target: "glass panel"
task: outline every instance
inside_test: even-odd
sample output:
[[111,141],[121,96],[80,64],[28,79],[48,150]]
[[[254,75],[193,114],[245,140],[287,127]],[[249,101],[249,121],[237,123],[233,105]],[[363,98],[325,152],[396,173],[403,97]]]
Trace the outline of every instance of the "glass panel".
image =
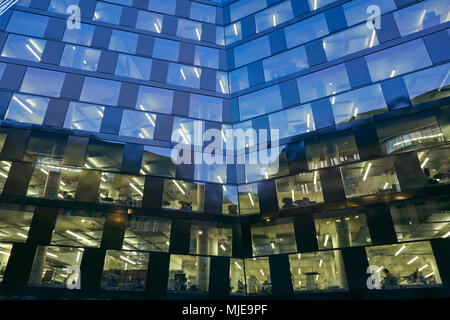
[[295,292],[314,291],[331,291],[348,290],[346,275],[341,251],[337,250],[329,250],[329,251],[310,253],[294,254],[289,256],[290,266],[294,290]]
[[80,169],[76,169],[52,166],[46,165],[36,164],[33,173],[32,177],[28,186],[27,195],[29,197],[37,197],[66,200],[74,200],[81,171]]
[[350,89],[350,85],[345,66],[342,64],[298,78],[297,81],[301,101],[305,102],[317,99],[326,96],[333,95],[346,90]]
[[412,103],[414,105],[423,103],[443,98],[450,96],[450,64],[446,64],[431,68],[404,76],[403,78]]
[[[240,119],[245,120],[260,115],[270,113],[274,111],[282,109],[282,100],[280,91],[280,87],[278,85],[267,88],[245,95],[238,97],[239,105]],[[256,105],[259,108],[255,108]]]
[[7,57],[25,60],[36,62],[40,62],[46,42],[45,40],[35,39],[16,35],[10,34],[3,48],[2,55],[3,57]]
[[123,243],[122,248],[124,250],[140,250],[151,251],[168,252],[170,243],[171,221],[163,218],[152,218],[131,216],[128,221]]
[[159,38],[155,38],[153,49],[152,57],[154,58],[166,60],[173,61],[177,62],[179,57],[180,43],[181,42]]
[[60,164],[62,161],[64,156],[67,140],[67,136],[63,135],[59,135],[52,133],[44,133],[35,131],[32,132],[26,148],[23,160],[30,162],[42,162],[48,164]]
[[250,295],[260,295],[271,294],[272,290],[271,278],[270,274],[269,259],[266,257],[261,258],[245,259],[245,268],[247,287],[247,293]]
[[67,7],[68,7],[71,5],[79,5],[79,0],[51,0],[49,5],[48,10],[50,12],[54,12],[62,14],[66,14]]
[[253,224],[251,226],[251,230],[253,253],[254,256],[269,255],[296,252],[297,248],[294,230],[294,226],[291,218],[283,218],[279,219],[267,219],[262,222]]
[[256,28],[256,32],[258,33],[270,28],[275,27],[280,24],[293,18],[293,13],[290,1],[286,1],[278,5],[273,6],[265,10],[255,14]]
[[191,211],[197,211],[202,212],[204,203],[204,184],[187,182],[178,180],[164,180],[163,203],[163,208],[172,210]]
[[331,3],[337,1],[335,0],[308,0],[308,3],[311,10],[317,10],[317,9],[327,5]]
[[267,7],[267,0],[260,0],[256,1],[252,0],[241,0],[235,2],[230,5],[230,13],[231,21],[234,21],[242,18]]
[[51,244],[69,246],[96,247],[100,247],[105,219],[101,213],[97,213],[80,210],[70,210],[68,209],[58,213],[55,226],[51,241]]
[[112,203],[134,207],[140,207],[142,202],[145,177],[102,172],[101,175],[101,180],[99,188],[98,199],[99,202]]
[[172,110],[173,98],[174,93],[170,90],[160,89],[161,88],[148,87],[140,86],[137,100],[136,109],[144,111],[161,112],[159,113],[171,114]]
[[9,20],[6,30],[7,32],[16,33],[32,36],[39,37],[43,37],[48,25],[49,17],[25,12],[18,11],[14,10]]
[[340,168],[346,196],[348,198],[371,194],[380,194],[390,192],[397,192],[401,191],[392,160],[391,158],[383,158],[370,161],[360,162],[354,164],[342,166]]
[[2,282],[4,275],[9,259],[12,248],[12,244],[6,244],[0,243],[0,283]]
[[215,69],[219,69],[219,50],[217,49],[206,47],[200,46],[196,46],[195,51],[194,64],[204,67]]
[[389,154],[396,152],[405,152],[424,147],[429,147],[434,145],[441,144],[445,141],[444,135],[441,130],[435,116],[427,117],[420,116],[416,117],[412,117],[407,120],[402,119],[402,121],[394,120],[385,122],[377,126],[377,133],[383,152]]
[[374,82],[390,78],[413,71],[424,68],[432,64],[425,46],[422,39],[418,39],[368,55],[365,57],[368,66],[372,81]]
[[117,64],[116,66],[115,75],[133,78],[142,80],[146,80],[150,79],[150,76],[152,64],[152,60],[150,59],[135,56],[125,55],[120,54],[118,58]]
[[257,60],[270,56],[271,52],[269,40],[268,36],[264,36],[251,41],[244,44],[238,46],[234,48],[235,67],[237,68],[250,63]]
[[278,112],[274,113],[268,115],[268,119],[270,127],[270,129],[278,130],[279,139],[281,139],[301,134],[302,133],[313,131],[315,130],[315,126],[314,119],[310,103],[305,105],[303,105]]
[[181,293],[204,293],[208,292],[209,286],[210,262],[210,257],[171,255],[170,258],[168,285],[168,292]]
[[195,2],[191,2],[190,13],[190,18],[196,20],[198,20],[213,24],[216,22],[216,7],[203,4]]
[[81,100],[89,102],[97,103],[101,105],[105,104],[114,106],[117,104],[119,96],[121,86],[120,82],[102,79],[97,78],[85,77],[81,94],[80,99]]
[[24,242],[28,239],[28,234],[35,208],[34,206],[29,206],[6,204],[0,204],[0,240],[3,242]]
[[396,233],[397,239],[399,242],[438,238],[448,238],[450,235],[450,199],[442,199],[440,200],[429,200],[424,202],[414,203],[407,203],[389,206]]
[[182,118],[174,117],[171,141],[175,143],[192,144],[200,146],[203,146],[203,141],[198,141],[199,139],[195,139],[195,127],[198,130],[204,130],[204,122],[197,120],[193,120],[186,118]]
[[122,7],[117,5],[114,5],[102,2],[97,2],[96,11],[95,9],[93,20],[115,24],[119,24],[121,16],[122,11]]
[[156,114],[129,110],[124,110],[123,112],[119,134],[119,135],[139,138],[144,139],[153,139],[154,132],[157,118]]
[[322,139],[310,140],[305,141],[305,146],[309,170],[312,170],[336,165],[347,162],[359,160],[359,156],[354,135],[347,133],[342,134],[331,137],[323,137]]
[[309,18],[301,21],[289,26],[284,29],[288,48],[291,48],[321,37],[329,33],[327,23],[324,14],[319,14]]
[[223,188],[222,210],[222,214],[226,215],[239,216],[238,193],[237,189],[238,190],[236,186],[224,185]]
[[138,38],[138,34],[113,29],[110,40],[108,49],[111,50],[128,53],[133,54],[136,50]]
[[222,121],[223,99],[219,98],[195,94],[191,94],[190,96],[189,117],[202,119],[206,120],[217,121]]
[[343,94],[331,97],[330,100],[332,106],[335,122],[337,124],[371,116],[388,111],[384,96],[380,84],[376,84],[374,85],[351,91]]
[[0,193],[2,192],[6,181],[8,177],[9,171],[11,167],[11,162],[3,161],[1,162],[0,163]]
[[122,251],[108,250],[106,253],[101,282],[101,288],[107,290],[143,291],[145,289],[149,256],[148,253],[128,251]]
[[450,146],[443,146],[445,147],[424,150],[417,152],[418,158],[421,164],[421,167],[424,171],[424,173],[427,178],[427,184],[431,185],[439,183],[450,183],[450,173],[449,169],[450,163]]
[[149,146],[144,146],[144,151],[142,161],[141,170],[141,174],[149,174],[154,176],[169,177],[175,177],[176,167],[172,160],[171,155],[172,149],[159,147]]
[[170,63],[169,65],[167,81],[168,84],[172,84],[182,86],[194,88],[200,88],[200,82],[201,72],[202,72],[201,68],[195,67],[186,66],[177,64]]
[[229,71],[230,92],[230,93],[234,93],[245,89],[249,87],[249,81],[248,76],[247,67],[242,67],[244,68],[237,69],[230,72]]
[[180,37],[200,41],[202,36],[202,23],[183,19],[178,18],[178,22],[177,33],[176,35]]
[[319,248],[320,250],[327,249],[370,245],[372,242],[365,214],[363,213],[316,213],[314,216],[315,226]]
[[44,118],[50,99],[15,93],[12,98],[5,116],[5,120],[14,120],[14,121],[30,123],[41,125],[43,122]]
[[370,265],[375,266],[373,273],[381,280],[381,289],[410,288],[428,286],[436,286],[441,285],[441,281],[439,273],[433,253],[432,248],[429,242],[418,242],[411,243],[370,247],[366,247],[367,257]]
[[[370,15],[367,11],[369,4],[368,0],[355,0],[344,4],[343,7],[344,13],[347,21],[347,25],[350,26],[354,25],[367,20]],[[380,8],[380,14],[384,14],[396,10],[396,5],[394,0],[379,0],[376,5]]]
[[235,23],[227,26],[225,28],[225,32],[226,44],[229,45],[233,43],[242,39],[242,30],[240,21],[239,21]]
[[230,259],[230,295],[246,295],[246,286],[245,275],[243,267],[244,263],[244,260],[240,259]]
[[66,28],[63,38],[63,41],[66,42],[82,45],[89,46],[91,45],[92,39],[94,34],[95,26],[88,24],[81,23],[80,29],[74,29],[76,28],[70,29]]
[[247,185],[238,185],[239,207],[240,215],[255,214],[260,212],[259,203],[259,199],[258,195],[257,184],[251,184]]
[[318,171],[308,173],[304,173],[279,179],[276,179],[276,188],[279,208],[282,210],[287,209],[306,206],[317,203],[324,202],[320,180],[320,176]]
[[20,91],[26,93],[42,95],[53,97],[59,97],[63,84],[65,77],[65,73],[58,72],[28,67],[21,85]]
[[112,142],[92,140],[89,143],[86,154],[84,167],[88,168],[88,169],[92,168],[115,171],[120,171],[123,155],[124,144]]
[[308,68],[308,63],[305,48],[302,46],[271,57],[263,60],[263,64],[265,80],[267,82],[302,70]]
[[175,15],[176,4],[176,0],[149,0],[148,9],[149,10],[163,13],[171,15]]
[[231,256],[232,252],[232,225],[220,222],[207,222],[193,221],[191,226],[190,239],[190,246],[189,253],[192,254],[219,256]]
[[99,132],[104,114],[105,107],[75,102],[71,102],[69,106],[64,124],[64,128],[74,129],[95,132]]
[[83,249],[81,248],[58,247],[52,246],[38,246],[36,250],[35,256],[28,283],[30,286],[53,287],[65,287],[70,284],[68,282],[70,275],[74,276],[72,283],[78,281],[78,274],[69,273],[68,267],[80,267],[83,253]]
[[[246,182],[251,182],[275,177],[280,176],[289,175],[287,156],[286,151],[286,146],[282,146],[280,147],[272,148],[259,151],[255,153],[248,154],[249,160],[245,162],[245,176]],[[252,164],[255,163],[252,157],[259,160],[257,164]]]
[[161,33],[162,31],[163,16],[162,15],[151,12],[150,12],[139,10],[137,18],[136,27],[136,29],[140,29],[149,31],[154,32]]
[[100,50],[92,49],[79,46],[66,45],[59,65],[73,68],[90,71],[96,71],[100,57]]

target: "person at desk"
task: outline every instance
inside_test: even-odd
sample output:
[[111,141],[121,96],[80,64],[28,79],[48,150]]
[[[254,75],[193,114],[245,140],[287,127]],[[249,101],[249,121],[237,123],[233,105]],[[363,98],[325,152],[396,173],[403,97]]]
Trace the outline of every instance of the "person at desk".
[[191,203],[185,202],[187,201],[179,201],[179,202],[181,206],[180,210],[185,211],[192,211],[192,207]]
[[430,170],[427,168],[424,169],[424,174],[426,178],[426,184],[429,185],[439,184],[439,182],[433,178],[430,177]]
[[283,204],[282,209],[287,209],[292,208],[294,207],[294,203],[292,199],[292,198],[287,197],[282,199]]
[[392,272],[390,272],[386,267],[383,271],[385,275],[385,277],[382,281],[382,283],[381,285],[383,289],[395,287],[399,286],[398,285],[398,281],[397,276],[396,278]]
[[67,193],[69,192],[65,191],[63,193],[63,199],[66,200],[73,200],[73,196]]

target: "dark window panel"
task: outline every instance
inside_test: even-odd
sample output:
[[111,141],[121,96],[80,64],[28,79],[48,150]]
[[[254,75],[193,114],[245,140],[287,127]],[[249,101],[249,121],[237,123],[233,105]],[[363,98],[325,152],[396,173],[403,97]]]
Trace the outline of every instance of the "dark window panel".
[[432,62],[435,64],[446,61],[450,59],[450,37],[448,30],[449,29],[434,33],[428,36],[424,37],[424,41],[426,46]]
[[396,23],[394,17],[392,13],[389,14],[383,15],[381,17],[381,22],[380,22],[382,27],[380,29],[376,29],[377,37],[379,42],[382,43],[386,42],[393,39],[401,37]]
[[44,120],[43,125],[53,126],[58,127],[63,127],[67,110],[69,106],[69,101],[53,99],[51,99],[48,106]]
[[189,254],[190,234],[192,220],[187,220],[177,219],[172,221],[169,252],[172,254]]
[[2,79],[0,82],[0,88],[6,89],[14,91],[18,91],[22,82],[22,80],[26,70],[26,67],[21,65],[7,64],[7,65],[4,71]]
[[121,122],[122,117],[123,109],[109,107],[105,107],[104,114],[100,130],[100,132],[104,133],[115,134],[117,135],[119,133]]
[[109,51],[102,50],[98,64],[97,68],[97,72],[105,73],[109,74],[113,74],[115,73],[118,57],[118,53]]
[[322,39],[318,39],[313,41],[306,44],[305,47],[308,60],[308,63],[310,67],[326,62],[327,60],[325,52],[323,48]]
[[343,29],[347,27],[347,24],[346,20],[342,6],[338,6],[326,11],[325,14],[329,31],[331,33],[336,32]]
[[53,234],[53,230],[55,225],[58,212],[58,208],[41,207],[37,207],[33,216],[28,235],[27,243],[35,245],[49,245]]
[[269,35],[269,39],[271,51],[272,54],[276,54],[284,50],[286,50],[287,46],[283,28],[278,30],[270,33]]
[[98,189],[100,184],[101,173],[99,171],[87,170],[82,170],[80,176],[75,197],[75,201],[90,202],[96,202],[97,198]]

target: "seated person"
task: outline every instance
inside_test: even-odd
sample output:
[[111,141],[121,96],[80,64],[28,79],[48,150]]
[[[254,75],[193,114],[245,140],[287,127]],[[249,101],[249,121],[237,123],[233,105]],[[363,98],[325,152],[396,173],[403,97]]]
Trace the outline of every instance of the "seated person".
[[397,276],[396,278],[392,272],[390,272],[386,267],[383,271],[385,275],[385,277],[382,281],[382,287],[383,289],[397,287],[398,285],[398,281]]
[[63,199],[66,200],[73,200],[73,196],[67,193],[69,192],[65,191],[63,193]]
[[180,210],[185,211],[192,211],[192,207],[191,204],[193,204],[185,201],[179,201],[179,202],[181,206]]
[[283,204],[282,209],[294,208],[292,207],[294,207],[294,203],[292,199],[292,198],[287,197],[282,199]]
[[238,211],[238,206],[235,204],[232,204],[228,205],[228,214],[230,215],[237,216],[238,214],[237,209]]

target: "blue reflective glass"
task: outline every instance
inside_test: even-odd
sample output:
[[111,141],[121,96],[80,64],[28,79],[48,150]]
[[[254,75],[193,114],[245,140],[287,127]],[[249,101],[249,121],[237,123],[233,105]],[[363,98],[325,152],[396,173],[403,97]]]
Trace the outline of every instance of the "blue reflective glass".
[[149,0],[148,9],[149,10],[163,13],[171,15],[175,15],[176,5],[176,0]]
[[121,85],[120,82],[102,79],[89,77],[85,77],[81,94],[80,100],[101,104],[112,105],[116,105],[118,100]]
[[66,28],[63,38],[63,41],[66,42],[83,45],[90,46],[91,44],[95,28],[93,25],[82,23],[80,29],[70,29]]
[[154,130],[156,123],[156,115],[149,113],[130,110],[124,110],[123,114],[119,133],[120,135],[134,137],[144,139],[153,139]]
[[328,34],[329,33],[327,23],[324,14],[319,14],[312,17],[289,26],[284,29],[286,38],[287,47],[290,48],[300,45]]
[[153,52],[152,57],[155,58],[177,62],[178,60],[179,54],[180,42],[159,38],[155,38]]
[[247,67],[242,67],[244,68],[237,69],[233,71],[229,72],[230,92],[232,93],[237,92],[241,90],[243,90],[249,87],[249,81],[248,76]]
[[228,77],[228,73],[224,72],[217,71],[216,74],[216,92],[219,92],[223,94],[228,94],[229,92],[229,86]]
[[226,44],[229,45],[237,41],[242,39],[242,32],[241,25],[240,21],[237,22],[232,24],[225,27],[225,32]]
[[195,94],[191,94],[190,101],[189,113],[189,117],[202,119],[205,120],[218,121],[222,121],[223,100],[219,98]]
[[309,6],[311,10],[315,10],[322,7],[327,5],[336,1],[337,0],[308,0]]
[[279,130],[279,139],[281,139],[307,132],[314,131],[315,129],[315,125],[313,115],[310,104],[306,104],[278,112],[270,114],[268,117],[270,129],[274,129]]
[[276,26],[284,22],[293,18],[293,13],[290,0],[285,2],[267,9],[255,14],[256,26],[256,31],[261,32],[265,30]]
[[267,0],[260,0],[256,1],[252,0],[242,0],[234,2],[230,6],[230,13],[231,21],[234,21],[242,18],[251,14],[267,7]]
[[96,71],[101,53],[100,50],[83,47],[80,46],[66,45],[61,59],[60,65],[68,67],[91,71]]
[[48,24],[49,18],[45,16],[34,14],[18,11],[14,11],[9,21],[6,31],[26,35],[39,37],[43,37],[46,30]]
[[135,56],[121,54],[118,58],[115,73],[116,75],[121,76],[133,78],[143,80],[149,80],[151,71],[152,63],[151,59]]
[[50,99],[15,93],[11,100],[6,114],[5,119],[9,120],[13,120],[19,122],[32,123],[42,125],[44,118]]
[[93,20],[115,24],[119,24],[122,11],[122,7],[120,6],[102,2],[98,1],[96,7],[96,11],[95,9]]
[[194,88],[199,88],[200,86],[201,68],[182,65],[171,63],[170,62],[168,72],[167,83],[177,85]]
[[138,39],[138,35],[134,33],[117,30],[113,30],[110,40],[109,47],[107,47],[111,50],[133,54],[136,50]]
[[29,93],[53,97],[59,97],[64,81],[65,77],[65,73],[47,70],[28,67],[21,85],[20,91],[25,93]]
[[173,91],[169,90],[151,87],[140,86],[137,100],[136,109],[144,111],[150,111],[162,113],[170,114],[172,110],[173,100]]
[[[366,21],[370,17],[372,13],[368,13],[367,11],[369,7],[372,3],[368,0],[354,0],[344,4],[343,8],[347,23],[348,26],[352,26],[364,21]],[[381,15],[392,11],[396,9],[396,5],[394,0],[380,0],[375,4],[379,7]]]
[[265,37],[258,38],[247,43],[238,46],[234,48],[234,54],[235,64],[236,68],[250,63],[257,60],[270,56],[271,52],[269,40],[268,36],[263,36]]
[[199,41],[201,40],[202,32],[202,23],[183,19],[178,19],[177,36],[181,37],[195,40]]
[[269,81],[275,79],[300,71],[308,67],[308,63],[305,48],[302,46],[290,50],[285,52],[263,60],[263,65],[264,71],[265,81]]
[[374,82],[400,75],[429,66],[432,64],[425,46],[422,39],[418,39],[369,55],[365,57],[368,66],[372,81]]
[[154,32],[161,33],[162,31],[163,16],[159,14],[140,10],[138,14],[136,25],[136,29],[140,29]]
[[46,42],[45,40],[36,39],[10,34],[3,48],[2,55],[3,57],[7,57],[40,62]]
[[194,64],[204,67],[215,69],[218,69],[219,65],[219,50],[217,49],[206,47],[200,46],[196,46],[195,53]]
[[171,141],[177,143],[189,144],[193,144],[198,146],[202,146],[203,141],[197,141],[203,139],[196,139],[194,136],[194,131],[196,127],[199,130],[204,130],[204,122],[199,120],[195,120],[183,118],[175,117],[174,119],[172,132]]
[[87,104],[74,102],[71,102],[68,109],[65,120],[64,124],[64,128],[74,129],[95,132],[99,132],[104,114],[105,107],[101,106]]
[[323,70],[298,78],[297,81],[301,101],[306,102],[330,95],[331,95],[350,89],[350,85],[345,66],[342,64]]
[[66,14],[66,11],[69,6],[74,5],[79,5],[79,1],[81,0],[51,0],[49,5],[48,10],[50,12],[54,12],[62,14]]
[[282,109],[282,104],[281,95],[280,91],[279,86],[274,86],[256,91],[252,93],[239,97],[239,103],[240,119],[243,120],[254,117],[260,115],[269,113],[278,110]]
[[203,4],[195,2],[191,2],[190,13],[190,18],[194,20],[204,21],[205,22],[213,24],[216,22],[216,7]]

